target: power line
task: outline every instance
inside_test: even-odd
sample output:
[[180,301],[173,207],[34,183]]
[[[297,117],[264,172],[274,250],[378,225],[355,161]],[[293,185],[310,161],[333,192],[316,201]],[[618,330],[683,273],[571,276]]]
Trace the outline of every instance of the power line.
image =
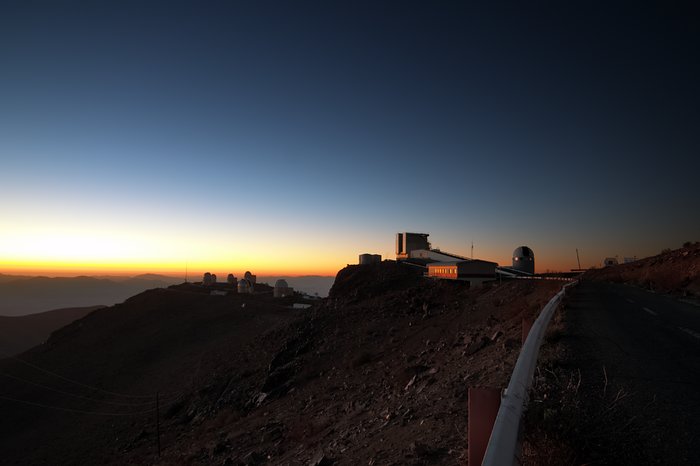
[[97,399],[68,392],[48,386],[20,377],[10,374],[4,373],[0,373],[0,376],[2,376],[20,381],[29,384],[51,391],[76,398],[88,400],[100,403],[104,403],[119,406],[129,406],[134,407],[148,405],[152,404],[152,402],[133,403],[123,403]]
[[[86,388],[119,397],[149,399],[153,399],[153,395],[134,395],[124,394],[107,390],[77,381],[43,368],[24,360],[0,351],[3,356],[20,362],[39,371],[77,385]],[[181,392],[172,392],[165,394],[168,396],[173,395],[177,396]]]
[[149,410],[133,413],[120,413],[102,412],[82,410],[62,407],[44,404],[25,400],[22,400],[2,395],[0,395],[0,399],[13,402],[44,408],[83,414],[87,414],[105,416],[117,416],[121,417],[126,416],[134,416],[152,413],[157,409],[155,407]]

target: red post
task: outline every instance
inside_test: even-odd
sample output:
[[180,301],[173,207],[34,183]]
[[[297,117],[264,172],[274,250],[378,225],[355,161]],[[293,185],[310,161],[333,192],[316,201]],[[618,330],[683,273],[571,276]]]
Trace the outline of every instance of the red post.
[[501,398],[501,390],[493,388],[476,388],[470,387],[468,393],[468,465],[472,466],[481,465],[483,460],[494,423],[500,406]]

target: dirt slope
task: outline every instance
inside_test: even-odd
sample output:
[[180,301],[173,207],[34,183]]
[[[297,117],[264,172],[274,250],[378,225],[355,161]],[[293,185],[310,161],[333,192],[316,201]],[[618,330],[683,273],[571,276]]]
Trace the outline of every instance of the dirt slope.
[[[144,414],[116,417],[60,412],[1,400],[4,415],[0,422],[0,456],[19,464],[459,464],[464,461],[467,386],[505,386],[519,349],[521,317],[534,315],[562,284],[521,281],[471,290],[462,283],[430,281],[391,261],[371,266],[352,266],[340,271],[329,297],[307,311],[293,311],[268,296],[210,296],[193,286],[149,291],[120,305],[98,311],[61,331],[49,343],[25,355],[28,361],[68,377],[115,392],[140,395],[162,391],[161,430],[162,456],[157,458],[154,415],[150,398],[127,398],[93,390],[79,392],[102,401],[74,399],[14,380],[4,380],[1,395],[83,410]],[[0,364],[1,371],[73,392],[80,389],[14,360]],[[149,402],[145,407],[110,405],[104,403]]]
[[[461,283],[429,281],[389,261],[376,266],[350,266],[339,273],[328,300],[289,328],[267,335],[262,341],[264,347],[274,347],[277,342],[283,342],[263,371],[243,364],[234,374],[227,374],[232,392],[225,390],[215,406],[210,396],[189,401],[188,413],[207,412],[209,418],[191,422],[186,430],[175,421],[167,426],[168,447],[161,464],[459,464],[465,462],[466,400],[468,386],[505,386],[518,353],[521,316],[536,314],[561,283],[511,282],[498,287],[470,290]],[[153,447],[146,441],[138,456],[145,456]]]
[[[120,463],[123,450],[144,430],[153,431],[153,413],[155,391],[163,393],[163,405],[166,410],[176,397],[206,389],[210,379],[230,369],[229,354],[242,358],[241,348],[255,340],[258,335],[289,323],[299,314],[266,296],[210,296],[193,286],[188,289],[156,289],[140,294],[119,305],[98,310],[53,334],[48,342],[22,355],[31,366],[14,359],[0,361],[0,374],[9,374],[0,378],[0,396],[33,402],[61,409],[52,409],[1,400],[3,415],[0,419],[0,455],[12,464],[79,464]],[[82,384],[72,383],[35,368],[40,367]],[[85,414],[65,409],[119,415]]]
[[647,258],[630,263],[589,271],[582,277],[586,279],[631,284],[659,292],[671,293],[695,297],[700,297],[700,243],[695,243],[686,247]]

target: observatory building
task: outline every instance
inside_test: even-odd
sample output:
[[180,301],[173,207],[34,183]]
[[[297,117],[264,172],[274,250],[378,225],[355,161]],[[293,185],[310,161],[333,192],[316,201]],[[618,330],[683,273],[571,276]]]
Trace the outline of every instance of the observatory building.
[[396,240],[396,260],[405,261],[423,266],[431,262],[439,262],[465,260],[469,260],[469,258],[462,256],[442,251],[438,249],[432,249],[430,243],[427,239],[430,234],[422,233],[412,233],[407,232],[403,233],[397,233]]
[[429,277],[455,280],[468,281],[471,287],[481,286],[486,281],[493,281],[496,277],[496,270],[498,263],[476,259],[474,260],[464,260],[444,262],[436,262],[427,264]]
[[237,290],[239,294],[249,294],[253,292],[253,284],[248,281],[246,278],[239,280],[237,284]]
[[365,253],[359,255],[359,265],[366,265],[370,264],[381,263],[382,259],[382,255]]
[[397,233],[396,240],[396,254],[397,260],[406,259],[410,258],[412,250],[430,250],[430,244],[427,239],[430,234],[405,232],[403,233]]
[[256,283],[257,276],[252,274],[250,271],[246,271],[244,275],[244,279],[248,281],[253,287]]
[[606,257],[603,263],[604,267],[608,267],[618,265],[619,263],[617,258],[615,257]]
[[534,253],[529,247],[525,246],[520,246],[513,251],[512,265],[512,269],[520,272],[524,272],[530,274],[534,274],[535,269],[534,260]]
[[228,274],[227,279],[227,284],[232,287],[237,287],[237,281],[236,277],[232,274]]
[[275,282],[273,293],[273,297],[277,298],[281,298],[293,295],[293,288],[289,287],[288,283],[284,279],[280,279]]
[[203,285],[208,286],[212,285],[212,274],[208,272],[206,272],[205,274],[204,272],[202,283]]

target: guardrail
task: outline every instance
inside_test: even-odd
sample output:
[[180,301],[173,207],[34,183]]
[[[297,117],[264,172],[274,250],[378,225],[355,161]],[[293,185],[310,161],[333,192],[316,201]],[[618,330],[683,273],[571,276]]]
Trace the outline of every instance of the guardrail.
[[509,384],[501,399],[501,404],[494,423],[482,464],[486,466],[500,466],[518,464],[517,457],[518,437],[523,410],[526,403],[535,368],[540,345],[551,316],[565,294],[568,287],[577,284],[573,282],[564,286],[561,291],[554,296],[543,309],[533,325],[523,346],[514,368]]

